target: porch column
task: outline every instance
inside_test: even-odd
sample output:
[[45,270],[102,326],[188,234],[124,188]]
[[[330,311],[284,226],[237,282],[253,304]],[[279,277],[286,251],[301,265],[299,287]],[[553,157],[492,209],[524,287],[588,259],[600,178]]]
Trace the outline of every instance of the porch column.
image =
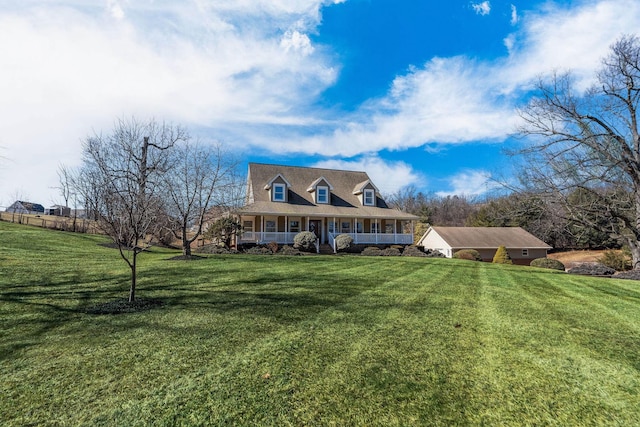
[[261,233],[258,239],[258,243],[260,243],[263,239],[263,238],[265,231],[265,214],[261,215]]

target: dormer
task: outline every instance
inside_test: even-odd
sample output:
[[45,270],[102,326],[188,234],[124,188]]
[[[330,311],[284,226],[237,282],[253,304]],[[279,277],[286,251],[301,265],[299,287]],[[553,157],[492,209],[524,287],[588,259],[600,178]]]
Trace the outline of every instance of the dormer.
[[333,191],[333,187],[324,177],[320,177],[313,182],[307,189],[308,192],[312,194],[315,204],[330,204],[331,195],[331,191]]
[[270,191],[270,200],[274,202],[282,202],[286,203],[288,200],[288,189],[292,186],[280,173],[273,178],[265,185],[264,189]]
[[376,206],[376,202],[377,194],[379,194],[379,191],[375,185],[369,179],[356,185],[353,190],[353,194],[359,196],[360,203],[364,206]]

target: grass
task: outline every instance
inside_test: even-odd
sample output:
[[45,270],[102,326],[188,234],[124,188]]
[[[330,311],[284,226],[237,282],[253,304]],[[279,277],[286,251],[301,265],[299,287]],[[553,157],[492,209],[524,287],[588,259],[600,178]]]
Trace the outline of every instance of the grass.
[[348,257],[214,256],[200,261],[168,261],[176,252],[157,249],[141,256],[138,296],[164,302],[160,307],[141,312],[112,315],[88,314],[88,308],[127,296],[129,272],[115,250],[100,246],[100,236],[76,235],[0,222],[0,423],[5,426],[40,425],[380,425],[638,425],[640,413],[640,282],[580,277],[538,269],[439,259],[380,257]]

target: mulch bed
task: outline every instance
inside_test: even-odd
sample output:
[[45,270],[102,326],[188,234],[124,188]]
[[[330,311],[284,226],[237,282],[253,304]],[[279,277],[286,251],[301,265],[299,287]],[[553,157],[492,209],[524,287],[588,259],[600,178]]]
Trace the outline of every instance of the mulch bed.
[[179,255],[181,256],[176,256],[169,258],[168,259],[168,260],[173,261],[193,261],[197,260],[206,259],[206,257],[204,257],[196,255],[184,256],[186,255]]
[[618,279],[619,279],[640,280],[640,270],[630,270],[628,271],[616,273],[614,276],[611,277]]
[[138,298],[133,302],[129,302],[128,299],[121,299],[108,302],[94,306],[83,311],[88,314],[116,314],[131,313],[149,310],[155,308],[157,308],[163,305],[163,301],[152,299],[144,299]]

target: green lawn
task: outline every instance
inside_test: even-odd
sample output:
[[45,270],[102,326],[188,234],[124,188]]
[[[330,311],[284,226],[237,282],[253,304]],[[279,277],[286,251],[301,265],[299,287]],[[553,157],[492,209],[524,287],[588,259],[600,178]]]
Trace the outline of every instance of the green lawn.
[[127,296],[129,272],[116,251],[99,245],[103,238],[0,223],[0,424],[4,426],[43,425],[276,425],[365,425],[370,426],[457,425],[638,425],[640,421],[640,282],[577,277],[545,270],[441,259],[338,256],[215,256],[199,261],[167,261],[177,253],[159,249],[141,256],[138,297],[163,300],[164,306],[147,311],[115,315],[86,314],[89,307]]

